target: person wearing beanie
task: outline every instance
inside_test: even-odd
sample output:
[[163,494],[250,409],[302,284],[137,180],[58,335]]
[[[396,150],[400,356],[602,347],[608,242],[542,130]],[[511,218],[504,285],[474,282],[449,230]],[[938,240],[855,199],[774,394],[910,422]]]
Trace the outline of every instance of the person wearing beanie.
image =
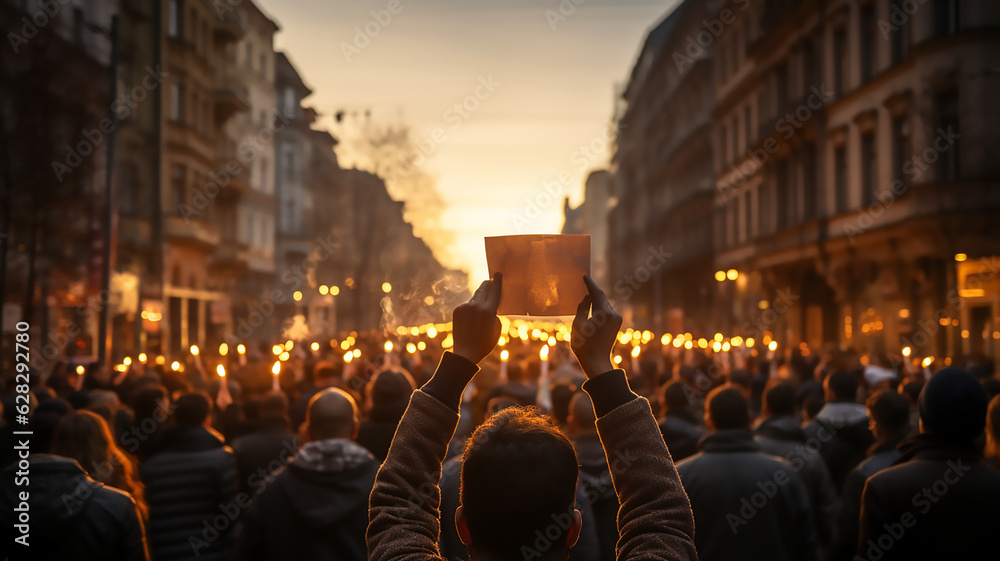
[[401,369],[390,369],[377,372],[366,386],[366,398],[365,405],[367,420],[361,423],[356,442],[371,452],[381,463],[385,459],[399,422],[405,411],[411,395],[416,388],[415,382],[409,373]]
[[859,558],[886,561],[901,559],[969,559],[984,558],[996,550],[994,533],[1000,526],[1000,473],[984,464],[981,451],[976,442],[986,425],[987,399],[982,386],[974,376],[958,368],[947,368],[935,374],[925,386],[919,395],[920,434],[903,440],[899,446],[900,456],[893,466],[870,477],[863,491],[859,538],[856,553]]

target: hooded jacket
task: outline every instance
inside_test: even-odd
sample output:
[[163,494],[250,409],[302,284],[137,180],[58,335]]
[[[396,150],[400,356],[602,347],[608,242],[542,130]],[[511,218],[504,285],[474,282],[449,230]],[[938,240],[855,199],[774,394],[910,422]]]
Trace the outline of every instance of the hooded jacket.
[[808,495],[800,479],[790,465],[773,456],[762,453],[750,430],[733,429],[717,431],[706,436],[701,443],[701,452],[677,464],[677,470],[691,503],[696,529],[695,536],[699,560],[706,561],[737,559],[777,561],[810,560],[816,557],[816,534]]
[[833,538],[837,505],[837,494],[827,467],[822,457],[807,445],[808,440],[805,432],[794,417],[772,417],[763,421],[755,430],[755,439],[763,452],[783,458],[800,476],[809,496],[816,525],[818,539],[820,544],[829,544]]
[[[91,479],[75,460],[47,454],[37,454],[29,457],[28,486],[15,486],[17,466],[13,464],[3,471],[0,492],[0,534],[9,559],[71,559],[85,561],[149,561],[143,525],[138,516],[135,502],[129,494],[103,485]],[[22,534],[15,529],[14,508],[20,504],[20,492],[29,492],[29,521],[28,548],[13,541]]]
[[294,559],[299,561],[316,560],[366,560],[365,532],[367,525],[368,498],[380,463],[364,448],[346,438],[308,442],[286,468],[277,472],[255,498],[245,517],[239,550],[244,561]]
[[842,492],[847,476],[866,456],[869,448],[874,442],[874,437],[868,427],[868,416],[864,405],[852,402],[832,402],[824,405],[815,418],[804,427],[807,438],[815,440],[819,447],[819,453],[825,461],[835,488],[838,494]]

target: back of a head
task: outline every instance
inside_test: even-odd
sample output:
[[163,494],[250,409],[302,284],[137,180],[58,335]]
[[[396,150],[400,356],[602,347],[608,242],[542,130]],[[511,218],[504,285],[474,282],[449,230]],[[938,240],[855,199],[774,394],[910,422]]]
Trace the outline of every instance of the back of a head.
[[892,390],[881,390],[870,396],[866,402],[866,406],[872,418],[881,431],[899,433],[906,431],[909,427],[910,408],[906,398]]
[[83,410],[71,413],[62,418],[56,426],[53,433],[50,451],[53,454],[76,459],[85,470],[91,471],[95,465],[99,465],[111,458],[111,450],[113,439],[109,428],[103,418],[92,412]]
[[750,372],[745,369],[734,369],[729,375],[730,384],[737,386],[745,390],[751,390],[752,386],[752,377]]
[[207,396],[201,393],[192,392],[181,396],[176,400],[174,412],[174,417],[176,422],[181,425],[193,425],[198,426],[203,425],[208,418],[212,406],[211,401]]
[[367,392],[373,411],[396,413],[401,417],[407,406],[410,397],[416,387],[412,376],[407,372],[400,370],[385,370],[375,373],[367,386]]
[[688,408],[690,404],[688,395],[688,391],[685,383],[680,381],[673,381],[664,386],[663,393],[663,397],[665,408],[667,412],[677,412]]
[[338,388],[327,388],[314,395],[308,403],[305,422],[308,428],[310,440],[317,441],[332,439],[349,439],[353,437],[355,427],[358,420],[358,410],[354,399],[346,392]]
[[320,361],[315,364],[313,368],[313,378],[316,384],[330,384],[342,377],[342,367],[337,363],[326,361]]
[[855,401],[858,387],[857,379],[851,374],[843,371],[832,372],[825,382],[826,398],[827,402],[846,401]]
[[164,386],[158,385],[152,385],[141,389],[135,394],[133,405],[133,409],[136,423],[139,424],[142,420],[156,416],[156,410],[167,396],[167,392]]
[[715,430],[748,429],[750,425],[749,405],[747,400],[739,389],[729,385],[724,385],[710,392],[707,398],[706,409],[710,420]]
[[953,367],[949,367],[934,374],[922,390],[918,403],[923,432],[935,434],[949,440],[966,443],[972,441],[984,431],[988,404],[985,391],[979,381],[966,371]]
[[578,462],[572,443],[545,417],[532,408],[510,407],[493,415],[477,429],[469,440],[464,454],[461,478],[461,501],[471,540],[470,552],[474,559],[508,559],[523,558],[522,547],[532,547],[537,538],[536,532],[541,531],[553,545],[551,550],[542,554],[543,559],[564,558],[567,552],[566,535],[574,520],[575,491],[579,474]]
[[764,402],[769,415],[776,417],[789,417],[794,416],[796,407],[796,389],[789,384],[785,383],[779,383],[767,389],[764,394]]
[[596,415],[591,398],[586,392],[580,391],[572,396],[569,407],[569,418],[576,429],[583,433],[596,431]]
[[576,387],[572,384],[567,382],[560,382],[551,384],[550,392],[552,403],[552,415],[557,423],[561,425],[566,423],[570,413],[570,404],[574,397],[577,391]]

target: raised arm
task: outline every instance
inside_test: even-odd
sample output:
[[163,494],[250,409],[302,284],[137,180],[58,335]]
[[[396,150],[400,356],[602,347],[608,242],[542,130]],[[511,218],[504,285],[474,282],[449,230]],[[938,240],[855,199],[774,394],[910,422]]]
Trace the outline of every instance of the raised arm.
[[603,292],[589,276],[584,278],[590,293],[580,305],[573,323],[572,347],[588,380],[583,387],[594,403],[598,432],[603,444],[615,489],[621,505],[618,516],[619,537],[616,552],[617,560],[645,559],[696,560],[693,516],[688,499],[647,401],[631,391],[623,370],[612,368],[611,354],[623,320]]
[[367,542],[370,561],[441,559],[438,547],[440,528],[440,489],[441,467],[459,418],[458,413],[463,391],[478,371],[478,363],[493,350],[499,338],[500,322],[496,315],[500,297],[501,281],[498,275],[494,281],[485,281],[470,301],[458,307],[453,316],[454,352],[445,352],[432,378],[419,390],[414,393],[394,437],[385,461],[378,472],[370,500]]

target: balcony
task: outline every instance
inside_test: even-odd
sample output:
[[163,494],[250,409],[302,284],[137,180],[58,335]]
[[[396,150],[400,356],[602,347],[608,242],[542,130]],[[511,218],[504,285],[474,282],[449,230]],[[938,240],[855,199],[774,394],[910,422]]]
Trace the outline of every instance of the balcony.
[[233,241],[222,241],[212,257],[210,265],[213,269],[241,273],[246,270],[249,258],[249,253],[245,244],[240,243]]
[[241,40],[245,35],[249,27],[248,20],[245,10],[241,7],[236,7],[221,14],[213,30],[215,39],[223,43],[233,42]]
[[[215,164],[216,174],[227,177],[229,182],[224,185],[226,191],[236,194],[250,191],[250,171],[248,167],[239,156],[235,145],[219,145],[216,150],[216,160]],[[220,187],[223,180],[220,177]]]
[[212,249],[218,246],[220,242],[220,233],[218,227],[207,223],[195,217],[186,218],[179,215],[167,215],[164,222],[164,234],[167,241],[180,245],[184,245],[204,250]]
[[225,66],[218,69],[215,77],[214,92],[214,101],[216,121],[221,124],[237,113],[249,111],[251,107],[248,88],[243,83],[236,72],[230,67]]

